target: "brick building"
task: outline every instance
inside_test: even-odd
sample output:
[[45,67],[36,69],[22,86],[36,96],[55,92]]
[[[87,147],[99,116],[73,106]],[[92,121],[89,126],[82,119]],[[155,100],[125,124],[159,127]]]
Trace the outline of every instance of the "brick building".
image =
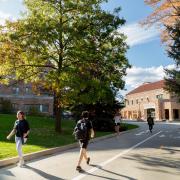
[[123,108],[121,112],[124,119],[142,119],[146,120],[149,114],[153,116],[155,120],[170,120],[168,121],[176,120],[180,120],[180,104],[175,96],[172,95],[168,92],[164,90],[164,80],[163,80],[151,83],[145,83],[128,93],[125,98],[125,108]]
[[[53,115],[53,97],[46,92],[41,90],[39,94],[35,93],[34,92],[32,89],[32,85],[30,84],[19,83],[19,84],[11,86],[8,86],[0,84],[0,99],[8,100],[12,103],[13,109],[13,111],[21,110],[27,113],[31,111],[35,111],[44,114],[49,115]],[[0,109],[1,111],[2,104],[1,100],[0,103]]]

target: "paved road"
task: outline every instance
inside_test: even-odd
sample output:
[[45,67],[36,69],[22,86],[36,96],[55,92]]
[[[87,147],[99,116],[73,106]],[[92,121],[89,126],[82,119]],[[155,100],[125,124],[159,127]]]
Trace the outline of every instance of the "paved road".
[[78,159],[79,149],[74,149],[61,153],[39,159],[28,163],[25,168],[21,168],[13,166],[1,169],[0,170],[0,180],[42,180],[46,179],[53,180],[62,180],[66,179],[70,180],[78,180],[82,179],[87,180],[103,180],[101,179],[110,180],[180,180],[180,124],[176,123],[162,123],[156,124],[152,134],[147,129],[147,124],[143,123],[138,123],[141,127],[128,133],[122,134],[118,137],[115,137],[98,142],[93,143],[89,145],[89,154],[91,157],[91,165],[89,166],[85,163],[81,164],[85,171],[84,173],[79,173],[75,171],[76,163]]

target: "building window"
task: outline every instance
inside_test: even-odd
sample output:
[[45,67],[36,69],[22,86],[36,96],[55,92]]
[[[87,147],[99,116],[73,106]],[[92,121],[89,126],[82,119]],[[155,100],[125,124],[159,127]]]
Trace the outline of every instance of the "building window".
[[139,99],[136,99],[136,103],[137,105],[139,101],[137,100]]
[[129,105],[129,101],[127,99],[126,101],[126,105]]
[[15,103],[12,103],[13,110],[16,111],[19,109],[19,105]]
[[31,89],[29,87],[25,87],[25,94],[31,94]]
[[43,104],[35,104],[37,105],[30,104],[26,104],[25,107],[25,111],[31,113],[35,113],[40,112],[44,113],[49,112],[49,105]]
[[173,109],[173,119],[179,119],[179,113],[178,109]]
[[13,87],[12,89],[12,93],[15,95],[18,95],[19,93],[19,87]]
[[132,103],[133,106],[133,100],[131,101]]
[[146,96],[147,101],[149,102],[150,101],[148,96],[147,98]]
[[49,110],[49,105],[43,105],[45,104],[41,105],[40,106],[40,112],[48,112]]
[[159,99],[163,99],[163,94],[160,94],[155,96],[157,97],[155,98]]
[[25,104],[24,108],[25,106],[25,112],[32,114],[36,114],[37,113],[41,111],[39,110],[40,108],[39,109],[40,105],[36,104],[38,105],[30,104]]

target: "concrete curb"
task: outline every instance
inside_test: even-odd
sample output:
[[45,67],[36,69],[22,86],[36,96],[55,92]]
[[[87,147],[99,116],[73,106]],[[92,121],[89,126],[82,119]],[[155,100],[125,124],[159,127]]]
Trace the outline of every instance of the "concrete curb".
[[[79,143],[76,142],[76,143],[71,144],[59,147],[51,148],[49,149],[36,152],[27,154],[25,155],[24,156],[25,161],[29,161],[32,160],[45,156],[50,155],[61,152],[71,149],[79,147]],[[18,161],[18,157],[12,157],[14,158],[3,159],[5,160],[0,160],[0,168],[14,164],[16,164]],[[104,140],[110,138],[115,137],[116,135],[116,133],[114,133],[112,134],[100,137],[95,138],[90,140],[90,143],[92,143]],[[120,134],[123,134],[131,132],[134,130],[138,129],[136,128],[131,130],[120,132]]]

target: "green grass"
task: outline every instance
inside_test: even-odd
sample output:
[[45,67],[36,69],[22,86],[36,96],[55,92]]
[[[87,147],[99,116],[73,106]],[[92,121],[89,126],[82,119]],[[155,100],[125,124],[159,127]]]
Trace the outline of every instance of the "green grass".
[[[50,118],[46,117],[38,117],[28,116],[27,119],[30,125],[31,130],[29,138],[27,144],[23,146],[23,151],[25,154],[42,150],[50,148],[55,147],[61,146],[76,142],[73,135],[72,136],[73,129],[75,125],[75,121],[71,120],[63,120],[62,123],[62,133],[60,134],[55,132],[54,129],[54,120]],[[14,139],[13,137],[10,141],[6,140],[6,137],[12,129],[13,126],[16,119],[16,116],[14,115],[0,114],[0,160],[6,158],[17,156],[17,153],[15,147]],[[102,136],[113,133],[111,132],[96,132],[95,135],[97,137]],[[134,126],[130,125],[126,125],[126,127],[130,128],[134,128]]]

